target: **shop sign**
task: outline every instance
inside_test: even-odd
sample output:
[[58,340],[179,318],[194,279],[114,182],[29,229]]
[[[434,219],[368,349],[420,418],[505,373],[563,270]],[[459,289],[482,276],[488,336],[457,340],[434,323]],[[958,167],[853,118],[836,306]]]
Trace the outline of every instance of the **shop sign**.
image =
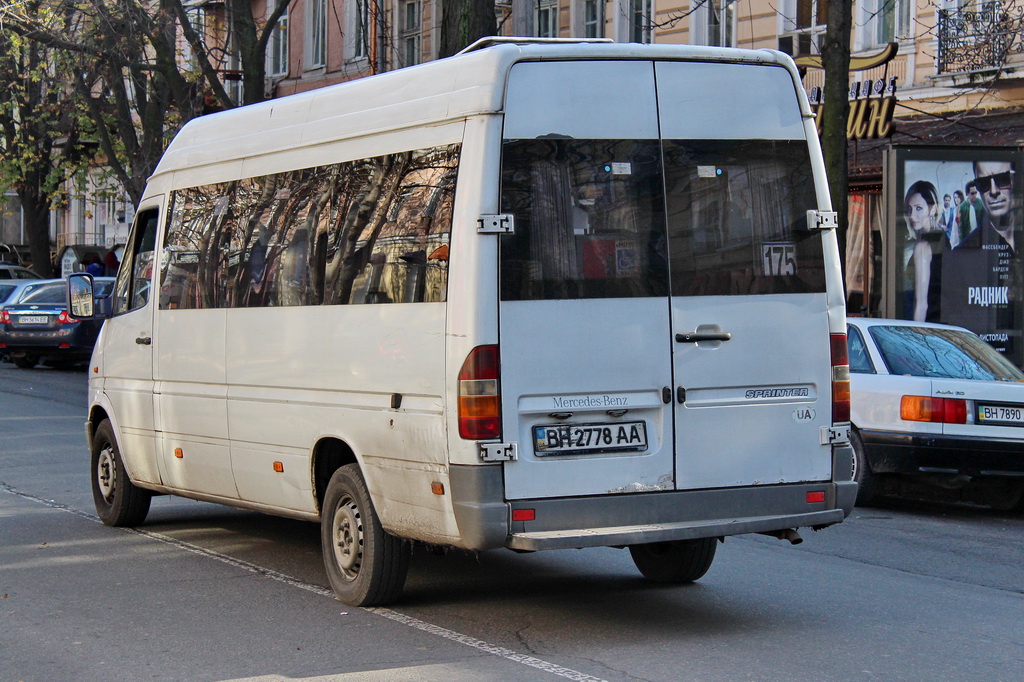
[[[857,81],[852,84],[850,90],[850,108],[847,124],[847,138],[851,140],[887,138],[893,133],[892,120],[896,104],[896,78]],[[814,85],[807,94],[812,110],[816,116],[816,126],[819,136],[822,131],[822,112],[824,105],[824,94],[821,87]]]

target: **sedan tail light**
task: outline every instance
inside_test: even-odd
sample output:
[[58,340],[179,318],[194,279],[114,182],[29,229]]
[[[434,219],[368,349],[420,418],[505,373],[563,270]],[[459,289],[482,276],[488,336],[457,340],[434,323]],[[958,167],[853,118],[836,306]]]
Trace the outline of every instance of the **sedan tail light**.
[[62,310],[59,314],[57,320],[57,324],[71,324],[76,322],[76,319],[71,318],[67,310]]
[[901,400],[900,416],[902,420],[925,422],[961,424],[966,423],[967,411],[967,403],[964,399],[941,398],[922,396],[904,395]]
[[830,334],[831,351],[832,391],[832,423],[846,422],[850,421],[851,390],[847,338],[847,334]]
[[11,323],[10,313],[3,309],[0,313],[0,324],[6,324]]
[[499,360],[498,345],[487,345],[474,348],[469,354],[463,364],[458,376],[458,421],[460,438],[470,440],[494,439],[500,437],[500,419]]

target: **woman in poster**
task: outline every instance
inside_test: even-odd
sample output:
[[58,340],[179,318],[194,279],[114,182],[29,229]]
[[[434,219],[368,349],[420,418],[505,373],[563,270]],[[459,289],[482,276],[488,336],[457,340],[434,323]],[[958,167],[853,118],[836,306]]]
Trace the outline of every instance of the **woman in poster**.
[[914,274],[913,281],[914,300],[913,317],[914,321],[926,321],[928,309],[928,293],[930,285],[933,250],[942,250],[941,240],[945,232],[939,222],[938,193],[934,184],[924,180],[920,180],[910,185],[905,196],[905,216],[907,224],[909,241],[906,248],[905,264],[912,261]]

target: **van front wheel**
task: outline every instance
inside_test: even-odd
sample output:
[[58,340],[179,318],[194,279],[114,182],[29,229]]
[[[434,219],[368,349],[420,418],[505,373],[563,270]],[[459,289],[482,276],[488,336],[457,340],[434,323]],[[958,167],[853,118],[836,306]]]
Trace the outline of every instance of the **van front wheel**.
[[91,458],[91,477],[94,502],[98,516],[104,524],[115,527],[140,525],[145,519],[149,511],[152,495],[150,491],[135,486],[130,479],[126,470],[109,420],[103,420],[97,427],[92,439]]
[[340,601],[353,606],[383,605],[392,602],[401,594],[407,574],[410,556],[409,544],[383,530],[374,508],[358,465],[352,464],[339,468],[333,475],[327,487],[321,517],[322,548],[326,570],[332,588]]
[[718,538],[703,538],[694,540],[631,545],[629,549],[635,565],[646,578],[655,582],[679,584],[693,582],[704,576],[711,566],[715,556]]

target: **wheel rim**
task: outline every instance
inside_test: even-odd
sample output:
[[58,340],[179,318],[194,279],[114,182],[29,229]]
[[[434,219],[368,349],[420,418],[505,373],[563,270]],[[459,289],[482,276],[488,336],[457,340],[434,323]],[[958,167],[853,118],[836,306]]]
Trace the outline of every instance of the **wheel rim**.
[[352,581],[358,576],[361,565],[363,548],[363,531],[362,520],[358,505],[352,497],[346,495],[340,501],[335,511],[332,524],[333,547],[335,562],[345,579]]
[[101,449],[98,457],[96,474],[98,487],[101,495],[106,502],[112,502],[115,490],[116,482],[116,462],[112,447],[108,445]]

